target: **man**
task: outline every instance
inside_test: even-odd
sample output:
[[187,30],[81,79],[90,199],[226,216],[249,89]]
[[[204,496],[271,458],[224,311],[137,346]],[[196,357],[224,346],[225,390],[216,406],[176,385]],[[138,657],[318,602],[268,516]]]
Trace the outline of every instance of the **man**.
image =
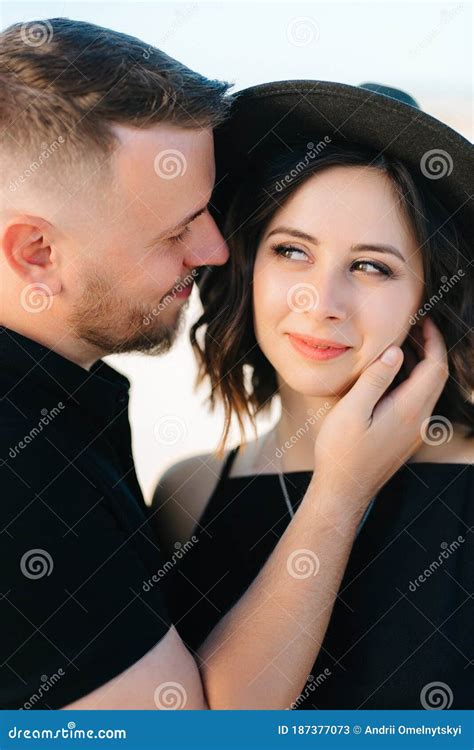
[[[176,338],[184,305],[198,268],[227,262],[227,246],[208,210],[214,183],[213,129],[228,115],[228,84],[205,79],[163,53],[125,35],[77,21],[54,19],[33,24],[15,25],[2,33],[0,59],[2,138],[0,148],[2,182],[0,343],[1,537],[1,704],[3,708],[285,708],[297,698],[321,644],[358,523],[370,498],[419,443],[419,420],[430,414],[447,376],[445,353],[436,330],[427,329],[427,356],[397,396],[375,407],[401,365],[401,349],[391,346],[392,362],[376,359],[329,418],[319,448],[327,457],[290,526],[253,585],[208,638],[196,662],[184,646],[168,616],[159,585],[143,586],[160,567],[160,556],[134,470],[127,410],[129,382],[100,359],[106,353],[132,351],[165,353]],[[296,549],[316,548],[322,565],[318,576],[298,580],[288,575],[287,562]],[[392,454],[380,460],[377,447],[397,429],[400,439]],[[239,671],[227,672],[228,653],[238,654]],[[345,446],[331,436],[345,433]]]

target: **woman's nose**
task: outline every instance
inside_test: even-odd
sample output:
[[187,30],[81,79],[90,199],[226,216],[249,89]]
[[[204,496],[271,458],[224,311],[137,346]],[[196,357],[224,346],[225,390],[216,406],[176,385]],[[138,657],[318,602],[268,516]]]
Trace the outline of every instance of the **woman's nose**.
[[336,269],[332,271],[319,272],[311,274],[306,281],[295,284],[288,291],[287,299],[289,307],[295,312],[310,316],[316,320],[322,320],[326,318],[333,318],[341,320],[347,319],[350,302],[348,289],[340,277],[340,271]]

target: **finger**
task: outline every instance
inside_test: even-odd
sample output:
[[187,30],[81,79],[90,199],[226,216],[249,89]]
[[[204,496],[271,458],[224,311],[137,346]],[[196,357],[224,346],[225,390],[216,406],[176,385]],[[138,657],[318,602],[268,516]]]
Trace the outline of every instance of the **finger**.
[[373,362],[363,371],[356,382],[343,399],[351,411],[355,410],[363,419],[370,419],[375,406],[394,379],[402,364],[404,356],[403,351],[397,346],[391,345]]
[[426,410],[429,404],[433,409],[446,383],[449,373],[447,354],[445,343],[441,333],[433,321],[427,318],[423,327],[424,345],[424,357],[414,368],[407,379],[391,392],[391,398],[394,405],[403,412],[416,414]]

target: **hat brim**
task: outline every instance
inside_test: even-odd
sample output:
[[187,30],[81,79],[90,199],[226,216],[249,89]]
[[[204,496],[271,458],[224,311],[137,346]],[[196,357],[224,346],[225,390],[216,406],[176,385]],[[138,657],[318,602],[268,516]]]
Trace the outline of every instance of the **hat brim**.
[[294,149],[296,143],[317,145],[330,139],[331,144],[358,144],[400,160],[434,193],[456,219],[464,232],[472,233],[474,212],[472,181],[474,154],[473,145],[456,131],[419,109],[380,93],[344,84],[313,80],[290,80],[259,85],[237,92],[234,96],[229,119],[215,131],[216,185],[211,201],[213,214],[221,227],[236,187],[255,167],[269,159],[270,154]]

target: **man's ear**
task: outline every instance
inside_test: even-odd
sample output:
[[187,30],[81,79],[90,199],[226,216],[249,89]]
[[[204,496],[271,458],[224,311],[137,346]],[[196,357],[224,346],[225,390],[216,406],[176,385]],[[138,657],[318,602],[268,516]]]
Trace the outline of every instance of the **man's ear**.
[[42,284],[48,287],[52,295],[58,294],[61,290],[61,282],[59,277],[57,265],[51,245],[53,228],[47,221],[37,217],[22,215],[9,221],[1,238],[1,247],[4,255],[9,265],[15,273],[27,284]]

